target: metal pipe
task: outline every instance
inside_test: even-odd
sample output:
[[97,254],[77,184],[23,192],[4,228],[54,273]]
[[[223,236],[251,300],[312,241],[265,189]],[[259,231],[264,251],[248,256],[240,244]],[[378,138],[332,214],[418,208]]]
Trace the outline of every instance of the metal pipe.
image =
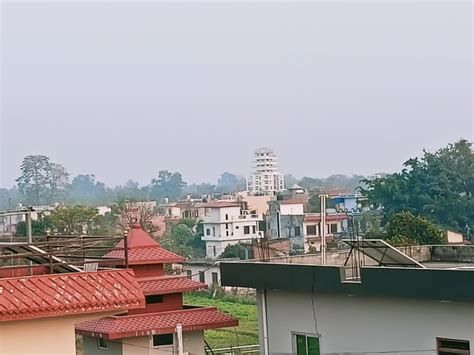
[[267,309],[266,289],[265,291],[265,288],[262,292],[262,297],[261,295],[262,301],[262,318],[263,338],[263,342],[264,350],[263,354],[265,355],[269,355],[269,349],[268,330]]

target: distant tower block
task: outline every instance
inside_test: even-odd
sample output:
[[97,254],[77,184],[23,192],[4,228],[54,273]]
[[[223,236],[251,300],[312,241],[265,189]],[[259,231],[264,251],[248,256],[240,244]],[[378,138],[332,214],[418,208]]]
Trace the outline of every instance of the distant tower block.
[[284,175],[278,171],[278,161],[277,157],[271,149],[267,148],[259,148],[254,153],[254,160],[252,164],[251,172],[247,180],[247,190],[250,195],[264,195],[275,194],[284,189]]

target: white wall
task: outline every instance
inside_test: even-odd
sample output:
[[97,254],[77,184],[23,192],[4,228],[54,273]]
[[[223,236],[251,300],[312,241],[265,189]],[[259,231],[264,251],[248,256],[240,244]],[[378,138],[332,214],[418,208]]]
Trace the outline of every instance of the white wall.
[[[314,300],[314,311],[316,316],[322,354],[352,354],[377,353],[418,355],[423,354],[436,354],[436,337],[449,338],[471,341],[471,349],[474,349],[474,303],[445,303],[441,301],[353,297],[340,295],[322,295],[316,294]],[[279,291],[267,291],[267,306],[270,347],[270,354],[292,354],[292,332],[316,334],[311,293],[291,293]],[[261,293],[258,293],[259,312],[261,313]]]
[[282,204],[284,203],[280,204],[280,211],[281,215],[300,215],[304,214],[304,208],[303,203],[299,204]]
[[191,270],[192,275],[191,279],[196,281],[200,281],[198,273],[201,271],[206,270],[204,271],[205,279],[205,283],[209,286],[213,285],[212,284],[212,273],[217,273],[218,283],[220,285],[221,276],[220,271],[219,265],[215,265],[208,269],[210,265],[205,264],[199,265],[191,264],[187,264],[183,266],[185,270]]
[[22,320],[16,321],[8,321],[0,323],[0,354],[3,355],[73,355],[76,353],[75,324],[89,320],[111,315],[118,312],[106,312],[102,313],[90,314],[47,318],[43,319]]

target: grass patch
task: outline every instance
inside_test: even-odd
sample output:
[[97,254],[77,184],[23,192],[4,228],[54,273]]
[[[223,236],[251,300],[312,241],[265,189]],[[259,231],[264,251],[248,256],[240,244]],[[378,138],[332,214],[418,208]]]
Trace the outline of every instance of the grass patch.
[[255,304],[247,304],[237,303],[236,300],[214,299],[208,296],[200,294],[189,293],[184,295],[184,300],[186,304],[217,307],[219,310],[239,319],[239,326],[232,328],[225,328],[205,331],[205,339],[213,349],[233,346],[254,345],[259,343],[258,336],[257,308]]

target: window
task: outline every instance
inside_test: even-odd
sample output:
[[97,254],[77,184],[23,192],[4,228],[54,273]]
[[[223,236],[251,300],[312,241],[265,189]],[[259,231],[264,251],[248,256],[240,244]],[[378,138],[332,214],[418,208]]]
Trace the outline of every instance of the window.
[[330,231],[331,235],[333,233],[337,233],[337,229],[338,225],[335,223],[331,224],[330,225]]
[[301,236],[301,228],[298,226],[296,226],[295,229],[295,236]]
[[229,231],[226,231],[226,236],[229,236]]
[[244,226],[244,234],[250,234],[250,226]]
[[217,285],[218,283],[218,273],[216,272],[212,272],[212,284]]
[[229,215],[227,214],[225,214],[225,220],[228,220],[229,219]]
[[190,270],[186,270],[186,274],[189,279],[193,278],[192,277],[192,271]]
[[216,256],[216,246],[213,246],[213,254],[215,258]]
[[256,226],[252,226],[252,233],[255,234],[256,232]]
[[463,340],[449,339],[437,338],[437,345],[438,355],[462,354],[470,354],[470,345],[469,341]]
[[208,227],[206,230],[206,235],[210,236],[208,235],[210,235],[210,230]]
[[108,347],[107,340],[102,338],[98,338],[97,341],[97,345],[98,349],[107,349]]
[[319,338],[315,336],[306,335],[302,334],[294,334],[294,347],[296,351],[293,352],[297,355],[320,355],[320,345]]
[[229,229],[229,224],[227,223],[226,222],[225,227],[226,230]]
[[174,341],[173,340],[173,334],[163,334],[161,335],[153,335],[153,347],[165,346],[169,345],[173,345]]
[[213,233],[214,238],[216,234],[215,227],[212,227]]
[[317,233],[317,226],[315,225],[308,225],[306,228],[307,235],[316,235]]
[[199,271],[199,280],[201,283],[205,283],[205,275],[203,271]]
[[150,295],[145,297],[146,304],[152,304],[159,303],[163,303],[163,295]]

